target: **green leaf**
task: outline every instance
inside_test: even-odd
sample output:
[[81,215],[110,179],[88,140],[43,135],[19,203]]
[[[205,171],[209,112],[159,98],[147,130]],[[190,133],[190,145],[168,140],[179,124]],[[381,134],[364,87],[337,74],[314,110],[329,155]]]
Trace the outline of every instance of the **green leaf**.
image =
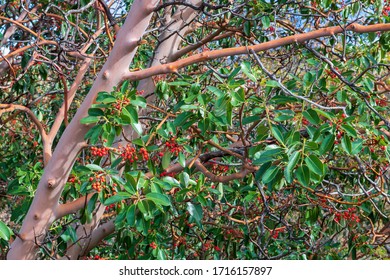
[[152,201],[157,205],[167,206],[171,205],[171,203],[167,195],[158,193],[149,193],[144,196],[147,198],[147,199]]
[[357,137],[357,133],[355,129],[351,126],[347,124],[343,124],[342,127],[350,136]]
[[4,240],[8,241],[12,233],[10,229],[8,228],[4,222],[0,221],[0,239],[4,239]]
[[88,202],[87,207],[87,211],[88,213],[92,213],[94,211],[97,199],[98,199],[98,193],[94,193],[91,198]]
[[134,204],[132,204],[127,210],[126,216],[127,222],[127,223],[129,226],[133,226],[135,225],[136,213],[136,208]]
[[184,168],[185,168],[186,164],[186,162],[184,154],[181,152],[180,151],[179,156],[178,160],[180,165]]
[[246,21],[244,24],[244,31],[245,35],[249,37],[250,36],[250,32],[251,26],[250,21]]
[[117,194],[108,198],[104,201],[104,205],[107,206],[112,204],[115,203],[119,202],[125,199],[127,199],[131,197],[131,194],[130,194],[126,192],[118,192]]
[[21,64],[22,68],[25,68],[30,60],[31,59],[31,55],[30,55],[26,52],[25,52],[22,58]]
[[115,97],[114,97],[110,94],[106,92],[100,92],[97,97],[96,102],[101,103],[107,104],[116,102],[117,101]]
[[174,121],[174,126],[178,127],[184,124],[187,120],[188,119],[192,116],[192,113],[190,112],[184,112],[180,114],[179,114]]
[[94,164],[87,164],[86,167],[91,170],[94,171],[104,171],[103,168],[98,165]]
[[136,109],[131,105],[129,105],[125,107],[122,112],[130,117],[132,123],[137,123],[139,122],[138,117],[138,113]]
[[140,123],[131,123],[131,125],[135,131],[136,131],[138,135],[142,135],[143,131],[142,126]]
[[301,153],[299,151],[295,151],[291,156],[289,159],[289,161],[284,171],[284,173],[286,180],[288,183],[292,183],[292,172],[298,162],[300,158]]
[[280,143],[284,143],[284,138],[282,133],[279,129],[279,128],[273,125],[271,128],[271,131],[273,135]]
[[277,81],[271,80],[267,80],[266,85],[268,87],[279,87],[279,83]]
[[295,174],[297,179],[303,186],[308,187],[310,182],[310,172],[309,168],[305,165],[302,165],[298,167]]
[[96,143],[98,140],[100,135],[101,135],[103,128],[103,126],[101,125],[97,125],[95,126],[94,126],[87,132],[85,136],[85,140],[90,139],[90,144],[96,144]]
[[91,116],[104,116],[104,113],[102,109],[96,108],[90,108],[88,111],[88,115]]
[[145,217],[147,217],[149,213],[148,214],[149,210],[149,205],[147,201],[142,200],[138,202],[137,205],[138,208],[144,216]]
[[320,155],[324,155],[327,152],[333,147],[335,139],[335,136],[332,134],[331,134],[326,137],[325,137],[320,146],[319,151]]
[[362,149],[363,145],[363,141],[362,139],[358,139],[353,142],[352,143],[352,153],[353,155],[358,154]]
[[182,172],[179,176],[180,181],[183,187],[184,188],[185,188],[189,185],[190,177],[188,173],[186,172]]
[[190,202],[188,202],[187,205],[187,211],[189,212],[190,216],[194,218],[196,222],[200,225],[200,223],[203,217],[203,211],[201,205],[195,205]]
[[276,176],[279,173],[280,169],[278,166],[271,166],[264,174],[262,177],[262,180],[264,184],[266,184],[272,181]]
[[346,134],[344,134],[344,135],[341,142],[343,148],[348,154],[352,154],[352,144],[350,139],[348,135]]
[[248,78],[254,82],[258,81],[257,80],[255,76],[253,74],[251,69],[251,65],[249,61],[245,61],[241,63],[241,68],[244,73]]
[[170,152],[166,152],[162,158],[162,167],[164,170],[168,168],[171,162],[171,154]]
[[82,118],[80,121],[81,124],[89,124],[96,123],[98,122],[100,118],[96,116],[89,116]]
[[233,105],[238,106],[245,102],[245,92],[243,88],[240,88],[236,91],[234,91],[230,94],[232,94],[232,103],[236,103]]
[[146,108],[147,104],[146,100],[145,98],[141,96],[137,96],[136,99],[132,99],[131,102],[132,105],[137,106],[144,108]]
[[265,29],[269,28],[270,24],[270,22],[271,22],[269,17],[268,16],[264,16],[261,18],[262,24],[262,28]]
[[129,81],[127,80],[122,84],[121,89],[121,93],[124,94],[125,94],[127,90],[129,85]]
[[314,155],[310,155],[310,156],[305,158],[305,161],[310,170],[314,173],[320,176],[323,176],[325,172],[325,167],[324,165],[318,157]]
[[[279,147],[277,147],[265,151],[261,153],[260,157],[254,160],[253,163],[255,165],[259,165],[268,162],[273,161],[279,155],[283,153],[283,149]],[[268,147],[271,148],[271,146]]]
[[315,111],[311,109],[308,110],[303,112],[303,116],[311,123],[315,125],[318,125],[320,121],[320,119],[316,111]]

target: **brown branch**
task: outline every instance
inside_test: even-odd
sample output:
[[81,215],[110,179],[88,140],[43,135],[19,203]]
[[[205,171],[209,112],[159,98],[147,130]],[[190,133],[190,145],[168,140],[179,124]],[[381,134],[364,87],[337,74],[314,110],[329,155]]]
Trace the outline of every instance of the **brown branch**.
[[297,34],[290,36],[259,44],[245,47],[237,47],[211,51],[208,51],[198,54],[173,62],[161,65],[154,66],[147,69],[127,73],[123,75],[122,79],[132,81],[141,80],[153,76],[162,74],[175,73],[182,68],[190,65],[215,59],[229,56],[249,54],[250,51],[259,52],[295,43],[302,43],[317,38],[329,36],[334,36],[335,34],[344,33],[345,30],[357,33],[362,33],[386,31],[390,31],[390,24],[377,24],[365,26],[355,23],[354,23],[344,27],[339,26],[329,27],[301,34]]
[[212,181],[215,182],[220,182],[224,183],[237,179],[243,179],[248,173],[252,172],[244,168],[240,172],[223,176],[219,176],[214,174],[206,169],[204,165],[198,160],[197,159],[194,163],[194,164],[197,170],[201,172]]
[[30,109],[22,105],[10,104],[0,104],[0,116],[4,113],[8,112],[12,112],[16,110],[18,110],[26,112],[33,122],[37,127],[42,137],[43,138],[47,138],[47,135],[45,130],[42,124],[35,115]]
[[176,61],[178,59],[184,55],[190,52],[211,41],[219,35],[223,30],[223,28],[219,28],[219,29],[212,33],[207,36],[201,40],[197,43],[189,45],[179,50],[174,53],[169,57],[168,62]]
[[230,150],[227,148],[222,147],[216,143],[210,140],[206,142],[208,143],[206,144],[209,144],[214,147],[226,153],[236,157],[242,160],[245,158],[241,155],[235,152]]
[[[89,36],[89,34],[81,28],[80,27],[80,26],[75,23],[71,22],[72,21],[67,21],[67,24],[69,24],[74,27],[78,29],[82,34],[83,32],[83,36],[84,34],[87,39]],[[56,14],[50,13],[46,13],[45,16],[52,17],[62,21],[65,19],[61,16]],[[39,17],[33,19],[38,19],[42,16],[40,15]]]
[[56,41],[50,40],[43,40],[41,41],[31,45],[25,46],[14,51],[9,53],[3,57],[1,59],[0,57],[0,62],[4,61],[4,60],[17,55],[35,46],[49,45],[53,45],[58,46],[58,44]]
[[76,213],[80,210],[87,206],[86,205],[91,198],[94,193],[90,193],[85,196],[79,198],[71,202],[69,202],[65,204],[60,204],[56,209],[56,218],[59,219],[67,215]]
[[60,78],[63,84],[64,88],[64,122],[66,127],[68,124],[68,110],[69,106],[68,101],[68,89],[66,80],[63,74],[60,74]]
[[118,32],[120,28],[113,16],[110,10],[105,2],[101,0],[98,0],[98,1],[103,8],[103,10],[110,23],[110,25],[114,27],[115,32]]
[[[390,88],[385,82],[381,81],[376,81],[375,83],[375,87],[379,94],[390,92]],[[380,90],[379,92],[379,88],[382,88],[381,92]]]
[[10,22],[16,25],[22,29],[30,33],[36,37],[39,38],[44,39],[42,38],[35,32],[29,28],[25,26],[18,21],[2,16],[0,16],[0,20],[2,20]]
[[33,122],[37,127],[40,134],[42,138],[43,150],[44,165],[46,166],[49,161],[51,157],[51,144],[52,142],[50,138],[46,132],[44,127],[42,124],[31,110],[25,106],[13,104],[0,104],[0,115],[1,115],[6,112],[14,112],[12,111],[18,110],[26,112]]
[[226,216],[228,220],[241,224],[246,225],[257,221],[262,218],[260,217],[262,216],[257,216],[249,220],[243,221],[245,220],[241,220],[228,216]]
[[90,240],[87,247],[82,252],[81,256],[85,255],[91,250],[99,244],[99,242],[109,235],[113,233],[114,233],[115,229],[115,222],[114,224],[115,219],[113,219],[101,225],[96,229],[92,232]]

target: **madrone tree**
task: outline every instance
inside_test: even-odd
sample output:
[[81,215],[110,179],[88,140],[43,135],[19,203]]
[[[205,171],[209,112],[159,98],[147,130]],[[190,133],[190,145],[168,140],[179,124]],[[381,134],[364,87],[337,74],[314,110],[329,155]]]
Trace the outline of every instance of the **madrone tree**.
[[9,259],[307,259],[385,258],[389,251],[389,161],[390,117],[387,100],[389,91],[390,5],[385,1],[240,1],[205,1],[111,0],[49,1],[1,1],[0,25],[0,120],[1,152],[0,173],[1,197],[0,246]]

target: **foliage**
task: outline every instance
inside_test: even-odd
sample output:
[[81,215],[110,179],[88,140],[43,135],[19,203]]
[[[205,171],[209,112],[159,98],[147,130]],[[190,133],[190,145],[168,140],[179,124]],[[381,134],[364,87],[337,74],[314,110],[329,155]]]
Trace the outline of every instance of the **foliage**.
[[[89,147],[80,153],[62,193],[61,204],[89,195],[90,199],[78,213],[65,216],[53,224],[41,249],[41,258],[49,258],[48,250],[63,257],[69,245],[77,241],[74,221],[84,224],[91,222],[100,204],[106,208],[101,222],[113,221],[116,229],[84,258],[128,259],[384,259],[387,241],[377,237],[378,232],[389,219],[389,189],[390,131],[384,120],[389,120],[388,100],[389,80],[388,33],[346,33],[268,50],[257,55],[232,56],[188,66],[177,74],[166,74],[153,77],[155,88],[153,98],[139,86],[139,82],[124,82],[109,92],[99,92],[95,102],[80,123],[91,126],[85,137]],[[219,28],[236,35],[224,36],[199,47],[186,55],[231,47],[252,45],[328,26],[347,25],[356,21],[365,25],[389,22],[387,4],[380,1],[319,1],[312,1],[214,1],[208,1],[215,5],[226,5],[227,13],[208,7],[196,20],[202,28],[196,28],[185,37],[181,47],[190,46]],[[46,24],[53,23],[44,38],[65,44],[63,37],[73,37],[74,46],[30,48],[14,56],[13,68],[1,77],[0,104],[21,104],[31,109],[45,127],[51,127],[63,100],[64,76],[68,87],[74,81],[81,64],[67,53],[89,41],[86,35],[96,33],[98,19],[94,7],[61,20],[56,5],[67,11],[78,7],[73,1],[31,1],[31,8],[39,2],[38,18],[31,20],[35,33],[46,29]],[[31,202],[43,170],[41,136],[27,115],[15,112],[2,115],[0,180],[8,183],[8,195],[12,201],[11,229],[0,220],[0,247],[4,246],[18,230]],[[104,34],[87,49],[95,56],[94,65],[84,77],[68,115],[70,120],[112,48],[111,37]],[[153,30],[143,38],[147,43],[140,46],[131,68],[146,68],[158,43],[159,30]],[[32,35],[20,30],[1,48],[10,52],[32,44]],[[1,15],[8,16],[21,9],[18,1],[10,1]],[[138,135],[133,139],[125,138],[128,127]],[[117,8],[114,14],[119,22],[124,9]],[[54,142],[54,146],[64,130],[62,125]],[[57,17],[42,13],[47,9]],[[162,25],[156,15],[153,20],[158,25]],[[82,7],[90,1],[81,1]]]

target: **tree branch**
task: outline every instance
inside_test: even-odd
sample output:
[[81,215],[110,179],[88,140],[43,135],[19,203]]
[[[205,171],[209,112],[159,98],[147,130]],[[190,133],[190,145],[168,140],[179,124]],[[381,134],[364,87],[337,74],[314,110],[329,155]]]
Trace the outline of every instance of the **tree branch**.
[[366,26],[354,23],[345,27],[335,26],[321,29],[301,34],[297,34],[267,42],[245,47],[240,47],[228,48],[219,50],[209,51],[198,54],[173,62],[161,65],[154,66],[147,69],[127,73],[123,75],[122,80],[127,80],[134,81],[144,79],[153,76],[162,74],[175,73],[180,69],[187,66],[198,63],[229,56],[248,54],[252,50],[257,53],[263,51],[295,43],[302,43],[315,38],[330,36],[344,32],[344,30],[360,33],[386,31],[390,31],[390,24],[377,24]]
[[59,219],[67,215],[77,213],[77,211],[81,210],[81,209],[85,208],[88,202],[91,198],[94,193],[90,193],[85,196],[79,198],[71,202],[69,202],[65,204],[61,204],[57,207],[55,215],[57,219]]

